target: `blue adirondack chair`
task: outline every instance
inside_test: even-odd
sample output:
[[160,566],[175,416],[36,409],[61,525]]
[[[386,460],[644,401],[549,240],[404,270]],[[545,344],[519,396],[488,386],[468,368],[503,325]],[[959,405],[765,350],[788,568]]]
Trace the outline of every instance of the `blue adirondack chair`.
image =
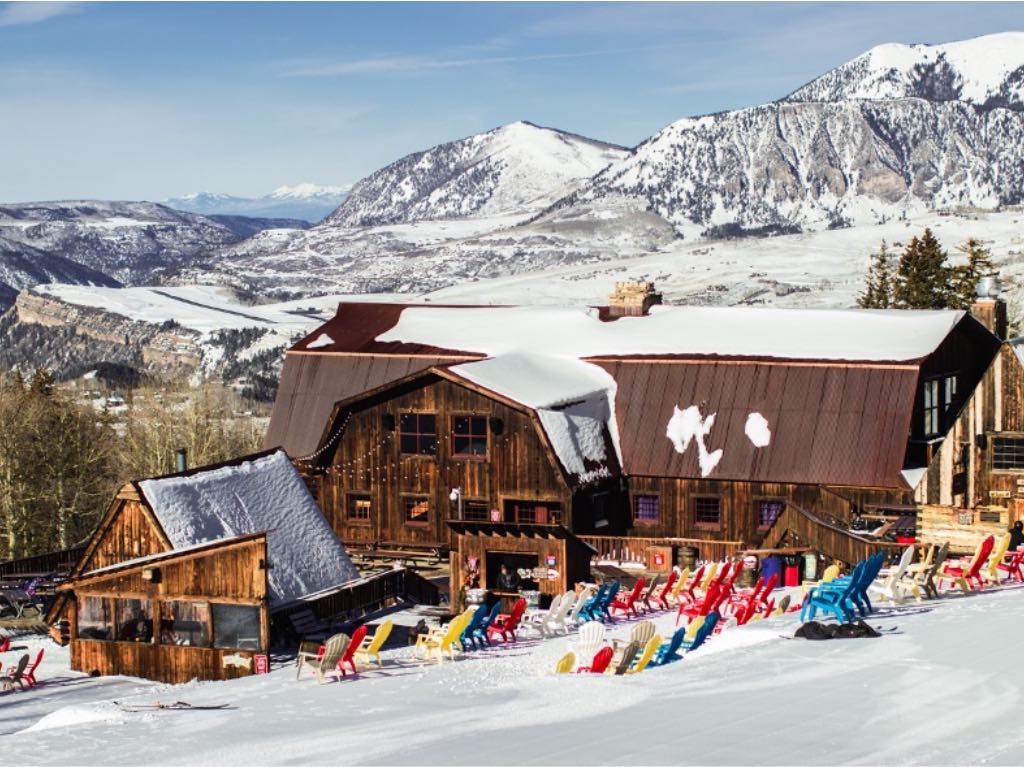
[[800,617],[802,623],[814,618],[819,609],[832,614],[841,623],[852,621],[853,617],[852,613],[855,607],[852,597],[853,591],[859,587],[868,566],[868,560],[863,560],[857,564],[851,576],[843,579],[841,583],[833,585],[834,581],[814,587],[808,594],[804,601]]
[[488,615],[491,609],[486,603],[482,603],[476,609],[469,623],[460,636],[460,642],[464,651],[477,647],[478,645],[474,635]]
[[601,584],[598,588],[597,592],[592,596],[580,611],[578,617],[581,622],[592,620],[597,620],[595,613],[595,609],[599,615],[601,611],[600,606],[609,589],[609,584]]
[[491,646],[491,642],[489,638],[487,630],[497,617],[501,610],[501,602],[497,600],[479,626],[470,636],[473,641],[478,647]]
[[685,638],[686,627],[679,627],[673,634],[669,642],[660,646],[654,656],[651,660],[649,665],[654,666],[660,666],[681,659],[681,655],[678,652]]
[[689,652],[697,649],[711,636],[720,618],[720,614],[716,611],[712,611],[707,616],[704,622],[697,631],[693,639],[688,641],[684,639],[681,644],[681,648]]
[[[851,576],[842,577],[821,585],[822,591],[846,591],[845,605],[849,608],[849,621],[853,618],[852,613],[854,609],[863,617],[871,613],[873,609],[868,594],[868,590],[871,584],[877,577],[884,563],[885,557],[884,553],[878,552],[862,562],[864,567],[859,574],[855,571]],[[851,581],[855,581],[851,586]]]
[[615,622],[610,612],[610,606],[615,599],[621,586],[620,582],[616,579],[612,584],[599,606],[601,611],[596,617],[603,621],[606,619],[610,622]]

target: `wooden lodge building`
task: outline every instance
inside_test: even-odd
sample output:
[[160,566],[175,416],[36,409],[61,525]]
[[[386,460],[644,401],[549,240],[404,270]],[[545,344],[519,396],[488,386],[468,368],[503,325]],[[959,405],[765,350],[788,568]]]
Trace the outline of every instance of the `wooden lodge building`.
[[468,557],[478,560],[485,585],[493,585],[500,564],[539,570],[541,590],[555,592],[577,581],[591,553],[628,548],[646,557],[663,546],[695,546],[704,559],[746,549],[800,545],[849,563],[878,545],[849,531],[854,513],[916,517],[919,538],[943,534],[969,549],[980,533],[1024,514],[1024,419],[1021,360],[1005,339],[1005,303],[995,298],[980,299],[970,313],[687,307],[664,307],[650,284],[620,284],[608,306],[592,308],[490,307],[341,303],[336,316],[288,351],[265,445],[285,449],[303,472],[337,535],[348,545],[393,549],[428,548],[454,551],[453,587]]
[[199,679],[223,679],[254,673],[254,657],[269,651],[271,614],[309,596],[353,580],[359,575],[291,462],[282,451],[271,451],[172,475],[129,483],[119,490],[50,611],[47,622],[68,621],[72,669],[103,674],[126,674],[174,683]]

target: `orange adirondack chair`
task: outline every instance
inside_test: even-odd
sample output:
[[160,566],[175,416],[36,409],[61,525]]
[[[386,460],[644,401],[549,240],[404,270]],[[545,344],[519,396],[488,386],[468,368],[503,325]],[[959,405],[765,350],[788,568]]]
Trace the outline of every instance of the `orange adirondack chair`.
[[974,556],[971,560],[959,560],[955,562],[947,562],[936,577],[940,584],[945,580],[959,584],[964,592],[971,591],[972,583],[976,583],[978,589],[984,589],[984,582],[981,575],[981,570],[992,551],[995,544],[994,536],[988,535],[979,545]]
[[617,610],[627,614],[631,613],[637,617],[636,603],[641,597],[645,584],[645,579],[642,575],[635,583],[633,589],[623,597],[615,600],[611,603],[610,608],[612,612]]

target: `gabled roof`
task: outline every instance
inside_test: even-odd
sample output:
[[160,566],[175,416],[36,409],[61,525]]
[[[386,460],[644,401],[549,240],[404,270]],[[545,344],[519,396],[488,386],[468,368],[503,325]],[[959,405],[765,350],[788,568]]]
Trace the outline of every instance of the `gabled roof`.
[[221,541],[267,530],[268,554],[270,560],[269,589],[272,607],[340,584],[358,577],[358,573],[302,479],[283,451],[273,451],[179,474],[139,481],[135,484],[176,552],[212,541]]

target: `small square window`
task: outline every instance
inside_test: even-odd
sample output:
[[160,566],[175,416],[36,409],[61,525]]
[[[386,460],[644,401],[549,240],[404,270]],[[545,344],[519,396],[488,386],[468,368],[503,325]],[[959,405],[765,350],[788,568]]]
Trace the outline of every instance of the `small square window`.
[[997,470],[1024,471],[1024,437],[994,437],[992,441],[992,469]]
[[698,496],[693,498],[693,516],[694,524],[699,528],[713,530],[719,530],[721,526],[721,505],[720,498],[716,496]]
[[772,527],[777,519],[781,514],[785,507],[785,502],[777,499],[759,499],[754,502],[758,530],[766,530]]
[[404,500],[405,523],[409,525],[427,525],[429,521],[429,499],[425,497],[406,497]]
[[432,414],[404,413],[400,415],[399,433],[401,453],[411,455],[437,455],[437,439],[436,416]]
[[463,508],[463,519],[469,521],[488,521],[490,518],[490,504],[484,501],[464,501]]
[[483,416],[452,416],[451,423],[452,455],[461,458],[484,458],[487,454],[487,418]]
[[652,495],[637,495],[633,497],[633,517],[635,522],[642,524],[656,524],[659,520],[659,500],[658,496]]
[[351,521],[369,523],[371,516],[371,499],[369,495],[355,494],[350,494],[347,498],[347,518]]

